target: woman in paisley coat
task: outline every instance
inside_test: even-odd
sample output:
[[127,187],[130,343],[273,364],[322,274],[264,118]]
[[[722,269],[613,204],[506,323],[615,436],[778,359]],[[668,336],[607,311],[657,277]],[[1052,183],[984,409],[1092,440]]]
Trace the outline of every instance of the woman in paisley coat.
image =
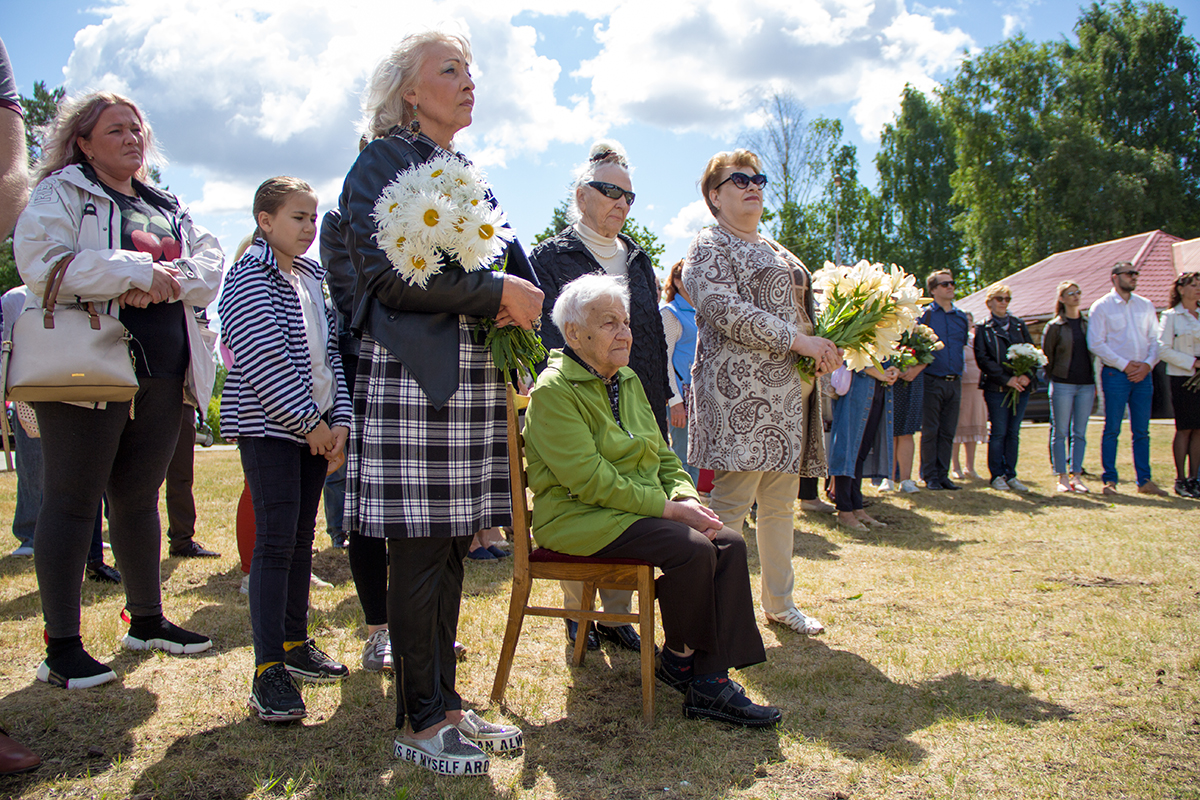
[[819,375],[830,372],[840,364],[840,356],[831,341],[812,335],[814,314],[810,275],[801,261],[779,244],[758,231],[766,176],[761,174],[759,157],[746,149],[719,153],[710,160],[701,179],[702,195],[718,223],[701,231],[688,249],[683,280],[695,308],[699,341],[692,369],[692,402],[689,413],[688,463],[715,471],[711,505],[723,524],[739,531],[752,503],[758,502],[756,538],[762,570],[761,600],[767,619],[808,635],[822,632],[822,623],[798,610],[793,599],[793,516],[797,476],[824,477],[827,473],[819,393],[813,391],[814,379],[803,380],[796,367],[799,355],[814,358]]

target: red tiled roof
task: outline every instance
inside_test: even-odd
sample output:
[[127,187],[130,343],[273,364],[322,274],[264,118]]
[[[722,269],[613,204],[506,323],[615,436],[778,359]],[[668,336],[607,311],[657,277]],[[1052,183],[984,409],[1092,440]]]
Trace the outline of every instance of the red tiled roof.
[[[1011,313],[1026,320],[1053,317],[1056,301],[1056,288],[1061,281],[1070,280],[1078,284],[1082,292],[1081,305],[1085,309],[1111,289],[1111,268],[1118,261],[1130,261],[1140,271],[1137,293],[1147,298],[1160,310],[1167,306],[1170,289],[1176,277],[1171,246],[1184,240],[1160,230],[1157,230],[1055,254],[1002,280],[1012,291]],[[974,314],[976,321],[982,321],[988,313],[984,300],[986,288],[955,302],[959,307]]]

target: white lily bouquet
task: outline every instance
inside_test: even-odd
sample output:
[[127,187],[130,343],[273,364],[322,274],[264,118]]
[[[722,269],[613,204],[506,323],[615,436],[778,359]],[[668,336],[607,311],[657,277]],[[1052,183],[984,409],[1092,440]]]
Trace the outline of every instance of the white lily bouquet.
[[[853,267],[836,266],[829,262],[813,276],[814,289],[823,294],[823,303],[815,325],[814,335],[828,339],[844,351],[844,360],[847,367],[856,372],[873,365],[881,369],[881,362],[899,354],[898,345],[902,336],[914,327],[922,304],[930,302],[929,298],[924,298],[913,276],[894,264],[889,268],[863,260]],[[815,364],[811,358],[801,357],[797,367],[804,377],[815,376]]]
[[[457,268],[469,272],[485,269],[505,272],[505,262],[499,258],[514,235],[503,213],[493,202],[483,173],[458,157],[441,155],[403,171],[385,187],[375,204],[376,241],[398,273],[407,283],[424,289],[430,277],[441,273],[444,268]],[[496,327],[491,319],[480,321],[477,331],[491,352],[495,364],[508,380],[510,372],[525,369],[536,375],[535,365],[548,355],[537,333],[514,326]]]
[[[1029,343],[1017,343],[1010,346],[1007,351],[1005,366],[1012,370],[1015,377],[1029,374],[1039,367],[1044,367],[1048,362],[1046,356],[1040,349]],[[1007,391],[1007,396],[1004,402],[1015,412],[1019,393],[1016,389],[1010,387]]]

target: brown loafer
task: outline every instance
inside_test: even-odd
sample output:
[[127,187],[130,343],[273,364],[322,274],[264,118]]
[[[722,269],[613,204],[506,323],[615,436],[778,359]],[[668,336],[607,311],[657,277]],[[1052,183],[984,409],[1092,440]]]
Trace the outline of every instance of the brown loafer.
[[34,769],[40,765],[41,761],[39,756],[4,733],[0,731],[0,775],[6,775],[22,773]]
[[1140,494],[1163,497],[1168,496],[1168,493],[1159,487],[1151,480],[1148,480],[1137,488],[1137,492]]

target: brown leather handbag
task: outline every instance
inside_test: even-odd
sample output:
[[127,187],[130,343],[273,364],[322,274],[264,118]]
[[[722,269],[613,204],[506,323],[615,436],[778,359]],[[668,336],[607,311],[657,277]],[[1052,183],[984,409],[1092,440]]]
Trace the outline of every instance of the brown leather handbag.
[[32,309],[17,318],[12,331],[12,341],[3,342],[2,362],[7,400],[30,402],[117,402],[131,400],[139,389],[130,349],[131,336],[123,324],[113,316],[97,311],[93,302],[55,307],[60,286],[72,258],[68,257],[57,263],[48,276],[40,315]]

